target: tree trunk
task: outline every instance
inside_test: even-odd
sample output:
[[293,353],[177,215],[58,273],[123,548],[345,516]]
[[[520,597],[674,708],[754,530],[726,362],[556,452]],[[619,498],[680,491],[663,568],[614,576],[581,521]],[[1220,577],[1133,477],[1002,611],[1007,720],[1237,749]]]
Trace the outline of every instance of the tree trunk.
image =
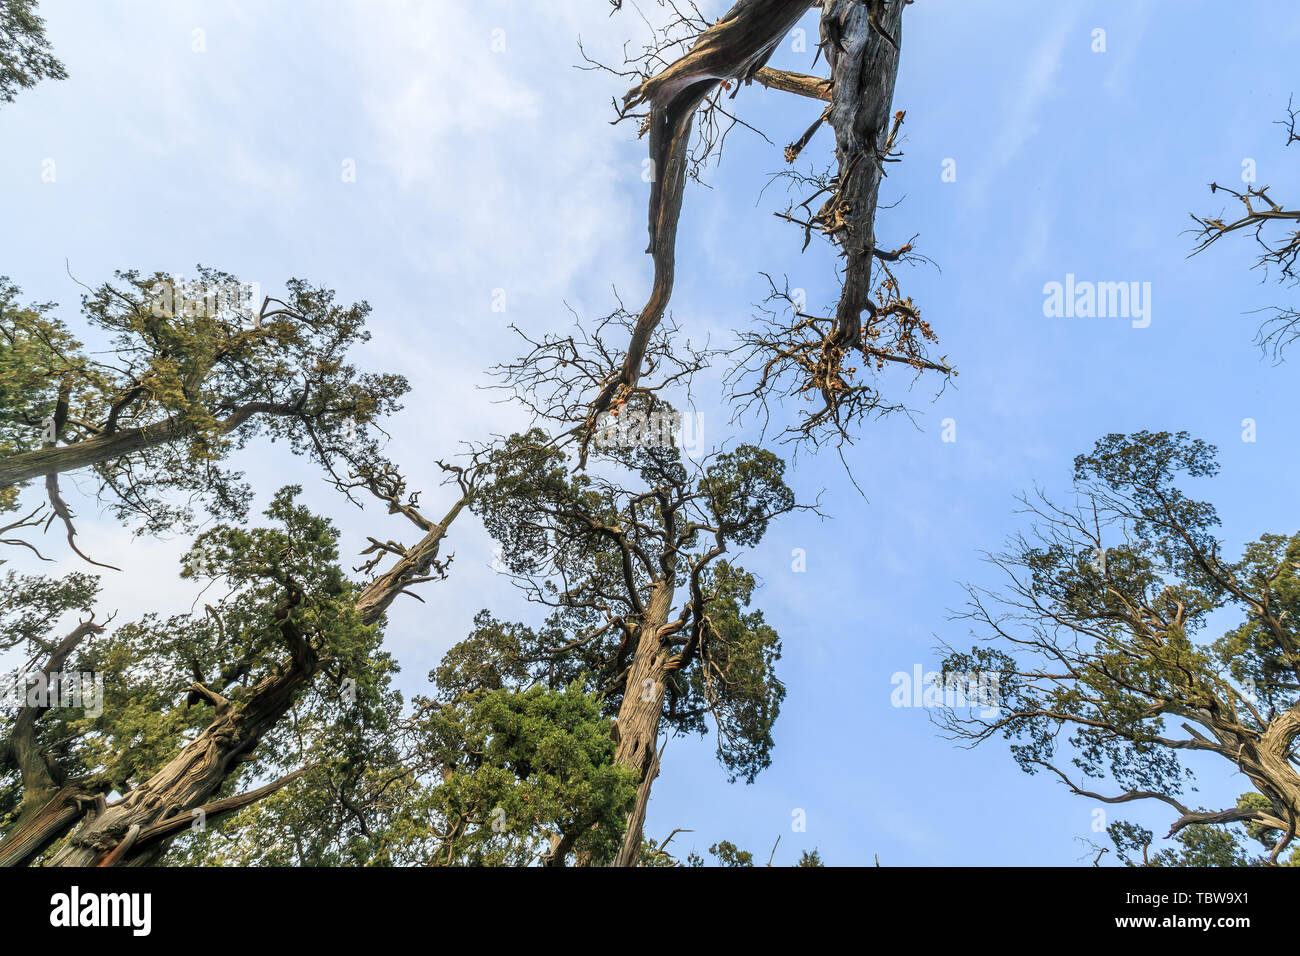
[[899,60],[903,0],[826,0],[821,19],[822,46],[831,69],[832,94],[829,120],[835,132],[839,179],[838,189],[818,214],[820,219],[832,228],[846,260],[843,289],[837,310],[836,343],[848,349],[861,343],[862,314],[869,309],[875,240],[874,225]]
[[[99,796],[74,784],[57,791],[42,804],[25,809],[0,843],[0,867],[25,866],[85,818],[87,804],[93,804]],[[26,791],[23,804],[27,803]]]
[[1292,764],[1290,757],[1296,739],[1300,734],[1300,704],[1296,704],[1274,720],[1256,742],[1244,742],[1238,764],[1260,792],[1271,801],[1288,827],[1284,832],[1294,839],[1300,826],[1300,775]]
[[[238,708],[223,700],[217,702],[217,715],[204,731],[150,778],[72,835],[55,855],[50,865],[61,866],[125,865],[130,859],[125,853],[113,855],[113,851],[134,828],[142,830],[203,805],[223,785],[243,760],[248,759],[264,735],[284,716],[315,673],[317,663],[313,658],[291,664],[284,673],[262,679],[243,706]],[[159,856],[165,847],[157,847],[152,853]]]
[[[25,824],[16,825],[0,843],[0,866],[28,863],[78,822],[83,824],[53,856],[50,866],[137,866],[153,864],[167,849],[172,838],[188,827],[188,813],[201,808],[215,816],[244,806],[291,781],[297,773],[252,792],[203,806],[252,754],[263,737],[282,719],[312,681],[320,663],[305,638],[286,630],[290,656],[278,670],[255,685],[245,700],[235,704],[197,684],[190,686],[216,705],[216,713],[210,724],[163,767],[116,804],[87,812],[83,805],[95,795],[67,787],[42,803]],[[462,497],[439,523],[430,526],[424,537],[401,556],[394,567],[371,583],[357,598],[356,605],[365,624],[377,623],[393,600],[413,580],[422,578],[436,562],[440,546],[452,521],[463,510],[468,498]]]
[[639,858],[646,812],[652,784],[658,773],[658,733],[666,692],[665,678],[669,671],[670,648],[661,643],[661,634],[671,609],[673,590],[671,583],[660,581],[652,592],[618,714],[619,741],[615,754],[615,763],[634,769],[640,775],[635,806],[629,815],[622,845],[613,862],[613,866],[635,866]]
[[[194,435],[194,427],[179,414],[153,424],[98,436],[71,444],[37,449],[12,455],[0,460],[0,489],[43,476],[73,471],[127,456],[147,448],[168,444]],[[228,434],[259,413],[282,415],[293,413],[291,407],[270,403],[251,403],[238,409],[218,424],[219,434]]]

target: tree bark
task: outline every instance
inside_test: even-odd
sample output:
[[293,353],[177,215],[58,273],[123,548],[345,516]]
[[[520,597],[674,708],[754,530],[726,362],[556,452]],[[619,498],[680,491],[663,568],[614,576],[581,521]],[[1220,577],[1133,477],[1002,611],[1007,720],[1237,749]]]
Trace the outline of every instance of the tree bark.
[[[307,639],[290,631],[285,636],[291,654],[281,667],[255,685],[245,700],[235,704],[197,684],[190,687],[215,705],[216,713],[207,727],[164,766],[119,801],[89,815],[83,805],[89,795],[70,787],[56,792],[33,811],[25,824],[21,822],[0,843],[0,865],[19,865],[29,862],[77,823],[83,823],[53,856],[50,866],[139,866],[154,862],[168,849],[171,839],[189,826],[185,816],[205,804],[254,752],[261,740],[284,716],[310,684],[320,664]],[[450,524],[468,502],[465,496],[387,571],[357,596],[356,605],[365,624],[377,624],[396,596],[433,566]],[[218,801],[204,810],[217,814],[231,812],[286,784],[294,775],[253,792]],[[134,845],[117,850],[129,836]]]
[[57,791],[42,804],[22,814],[0,843],[0,867],[22,866],[29,863],[48,847],[68,832],[72,827],[86,818],[87,805],[94,803],[98,795],[75,785],[70,785]]
[[613,866],[635,866],[639,858],[646,812],[652,784],[658,773],[658,734],[666,693],[665,679],[670,670],[671,649],[663,644],[661,636],[671,610],[673,591],[671,582],[660,581],[653,591],[641,629],[634,659],[628,677],[618,715],[619,742],[615,754],[615,764],[631,768],[639,774],[635,806],[629,815],[622,845],[613,862]]
[[[309,684],[319,665],[317,655],[304,635],[290,634],[290,657],[279,671],[260,680],[240,707],[197,684],[190,686],[215,704],[217,714],[208,726],[157,772],[72,835],[54,855],[51,866],[119,866],[129,862],[129,851],[116,852],[118,845],[130,835],[203,805],[253,752],[264,735],[276,725]],[[295,601],[291,597],[283,611],[286,621]],[[160,847],[153,852],[160,854],[166,847]]]
[[1239,765],[1260,792],[1266,796],[1281,813],[1282,821],[1288,825],[1284,832],[1290,838],[1294,838],[1300,828],[1300,777],[1292,763],[1290,757],[1296,739],[1300,734],[1300,702],[1275,719],[1256,742],[1243,742],[1240,752]]
[[898,68],[904,0],[826,0],[821,19],[822,46],[831,69],[832,94],[829,121],[836,134],[836,156],[839,170],[838,189],[819,212],[819,219],[829,225],[841,247],[845,260],[844,284],[836,315],[836,343],[848,349],[861,344],[862,314],[869,308],[875,239],[874,226]]
[[[126,456],[147,448],[171,443],[192,436],[195,430],[181,415],[175,415],[154,424],[98,436],[71,444],[37,449],[12,455],[0,460],[0,489],[53,473],[69,472]],[[289,415],[296,411],[290,406],[264,402],[245,404],[219,423],[218,432],[223,435],[235,430],[257,414]]]

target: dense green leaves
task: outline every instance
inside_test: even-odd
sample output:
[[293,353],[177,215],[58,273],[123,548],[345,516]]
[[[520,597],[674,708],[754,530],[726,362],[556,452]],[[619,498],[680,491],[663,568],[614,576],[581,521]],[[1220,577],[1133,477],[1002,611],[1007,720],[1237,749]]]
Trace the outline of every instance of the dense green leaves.
[[621,836],[636,788],[636,774],[613,763],[614,744],[599,701],[575,685],[555,691],[538,686],[516,692],[501,690],[465,697],[448,707],[432,710],[426,729],[435,763],[442,768],[442,783],[431,791],[430,803],[441,822],[438,829],[443,838],[435,861],[478,865],[527,864],[544,858],[552,851],[551,838],[564,839],[567,853],[590,853],[596,861],[610,858]]
[[[1001,733],[1012,740],[1011,751],[1026,772],[1048,769],[1078,793],[1094,796],[1086,780],[1110,781],[1121,800],[1158,799],[1179,810],[1172,835],[1181,849],[1158,852],[1154,860],[1237,860],[1233,840],[1214,828],[1241,822],[1263,834],[1275,856],[1290,842],[1285,821],[1300,818],[1300,777],[1294,770],[1300,725],[1300,639],[1298,624],[1300,535],[1266,535],[1246,545],[1240,559],[1229,561],[1215,532],[1219,521],[1214,505],[1188,496],[1179,486],[1181,480],[1211,478],[1217,470],[1214,448],[1179,432],[1107,436],[1074,462],[1080,502],[1073,508],[1058,507],[1044,497],[1028,504],[1036,523],[993,560],[1007,573],[1008,589],[997,593],[973,588],[967,617],[990,643],[963,652],[951,651],[943,664],[945,675],[981,672],[997,675],[998,698],[985,713],[946,712],[944,725],[958,737],[980,741]],[[1180,755],[1190,750],[1218,755],[1246,776],[1257,791],[1228,811],[1214,812],[1183,804],[1195,787]],[[1123,827],[1113,833],[1123,853],[1150,846]],[[1215,640],[1210,623],[1233,619],[1240,622]]]
[[739,545],[754,546],[761,540],[770,517],[789,511],[794,505],[794,494],[783,482],[785,463],[771,452],[753,445],[741,445],[733,452],[721,453],[708,468],[700,487],[723,536]]
[[62,79],[67,75],[62,63],[50,52],[50,44],[44,33],[44,20],[36,14],[37,3],[33,0],[0,0],[0,103],[12,102],[20,89],[31,88],[43,78]]
[[[754,576],[721,560],[708,577],[703,590],[710,596],[700,651],[700,663],[670,685],[669,722],[681,713],[711,712],[717,724],[717,755],[733,781],[740,777],[752,783],[757,774],[769,765],[774,744],[772,733],[786,690],[774,671],[781,654],[780,638],[758,610],[746,612],[755,586]],[[702,719],[696,727],[705,732]]]
[[[195,279],[183,284],[165,275],[123,272],[83,297],[84,337],[94,339],[93,356],[52,313],[50,304],[20,307],[16,288],[0,282],[0,368],[4,402],[0,414],[0,486],[24,481],[37,473],[94,467],[104,497],[122,519],[138,518],[149,532],[192,525],[194,499],[219,520],[243,517],[251,494],[240,474],[221,467],[230,454],[258,436],[286,442],[297,453],[318,463],[337,479],[380,464],[378,422],[395,411],[408,386],[400,376],[362,372],[348,361],[349,350],[369,339],[364,327],[369,305],[337,305],[332,292],[295,279],[288,282],[286,299],[248,298],[253,290],[228,274],[201,266]],[[63,453],[34,465],[36,451],[48,446]]]

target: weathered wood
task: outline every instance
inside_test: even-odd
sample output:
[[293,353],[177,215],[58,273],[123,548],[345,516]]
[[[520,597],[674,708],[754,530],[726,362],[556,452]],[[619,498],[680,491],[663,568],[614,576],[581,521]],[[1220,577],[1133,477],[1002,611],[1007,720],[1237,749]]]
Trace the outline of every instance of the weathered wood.
[[874,226],[898,68],[903,0],[826,0],[821,19],[822,48],[831,67],[832,94],[829,121],[836,134],[836,157],[839,171],[837,191],[820,211],[819,220],[832,225],[845,259],[844,283],[836,314],[836,345],[847,349],[861,344],[862,315],[869,307],[875,239]]
[[651,107],[647,123],[652,180],[648,219],[649,243],[646,252],[653,256],[654,278],[651,293],[639,314],[619,376],[608,382],[592,403],[589,419],[594,424],[621,393],[636,386],[651,334],[663,318],[674,286],[676,237],[687,175],[689,139],[697,107],[724,79],[747,83],[755,79],[779,43],[814,4],[808,0],[739,0],[723,18],[702,33],[686,54],[632,90],[624,98],[624,112],[644,103]]
[[[166,848],[168,840],[190,823],[193,809],[220,815],[245,806],[290,782],[297,774],[245,794],[206,803],[252,755],[265,735],[273,729],[310,685],[321,663],[310,643],[291,625],[288,610],[300,599],[291,595],[277,613],[289,657],[274,672],[257,683],[244,700],[235,705],[197,683],[191,688],[216,705],[213,719],[201,733],[147,780],[71,834],[50,862],[60,866],[128,866],[155,860]],[[355,603],[364,624],[377,624],[398,594],[433,566],[450,524],[469,501],[466,494],[387,572],[371,583],[357,598]],[[137,835],[131,848],[117,851],[134,827]]]
[[635,866],[639,857],[646,811],[652,784],[658,773],[658,739],[666,692],[665,680],[670,670],[671,648],[660,638],[673,604],[672,578],[668,577],[656,583],[641,626],[633,662],[628,676],[618,714],[619,739],[615,754],[615,763],[636,770],[639,777],[636,801],[629,817],[622,844],[613,862],[614,866]]

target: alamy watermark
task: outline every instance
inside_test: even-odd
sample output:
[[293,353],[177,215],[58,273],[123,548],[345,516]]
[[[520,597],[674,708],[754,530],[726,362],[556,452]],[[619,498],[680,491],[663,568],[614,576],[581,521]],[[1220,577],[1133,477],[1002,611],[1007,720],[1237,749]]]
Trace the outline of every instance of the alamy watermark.
[[607,415],[593,434],[592,443],[594,447],[608,449],[642,447],[677,447],[690,457],[695,457],[702,453],[704,445],[703,437],[704,427],[702,415],[698,413],[682,414],[674,410],[658,410],[651,412],[623,408],[618,415]]
[[1043,315],[1050,318],[1129,318],[1133,328],[1145,328],[1150,326],[1152,291],[1150,282],[1106,282],[1078,281],[1073,273],[1066,273],[1065,282],[1049,281],[1043,287]]
[[258,328],[261,323],[260,303],[262,298],[260,284],[231,281],[219,281],[185,280],[182,275],[155,282],[150,288],[150,307],[153,315],[164,318],[191,318],[220,317],[239,324],[245,328]]
[[103,714],[104,691],[104,672],[37,672],[14,672],[0,679],[0,708],[40,707],[45,708],[81,708],[87,717],[99,717]]
[[981,718],[996,718],[1001,710],[1000,673],[995,671],[949,672],[945,674],[938,671],[923,672],[922,664],[915,664],[911,673],[899,671],[891,675],[891,705],[897,708],[910,707],[928,708],[979,709]]

